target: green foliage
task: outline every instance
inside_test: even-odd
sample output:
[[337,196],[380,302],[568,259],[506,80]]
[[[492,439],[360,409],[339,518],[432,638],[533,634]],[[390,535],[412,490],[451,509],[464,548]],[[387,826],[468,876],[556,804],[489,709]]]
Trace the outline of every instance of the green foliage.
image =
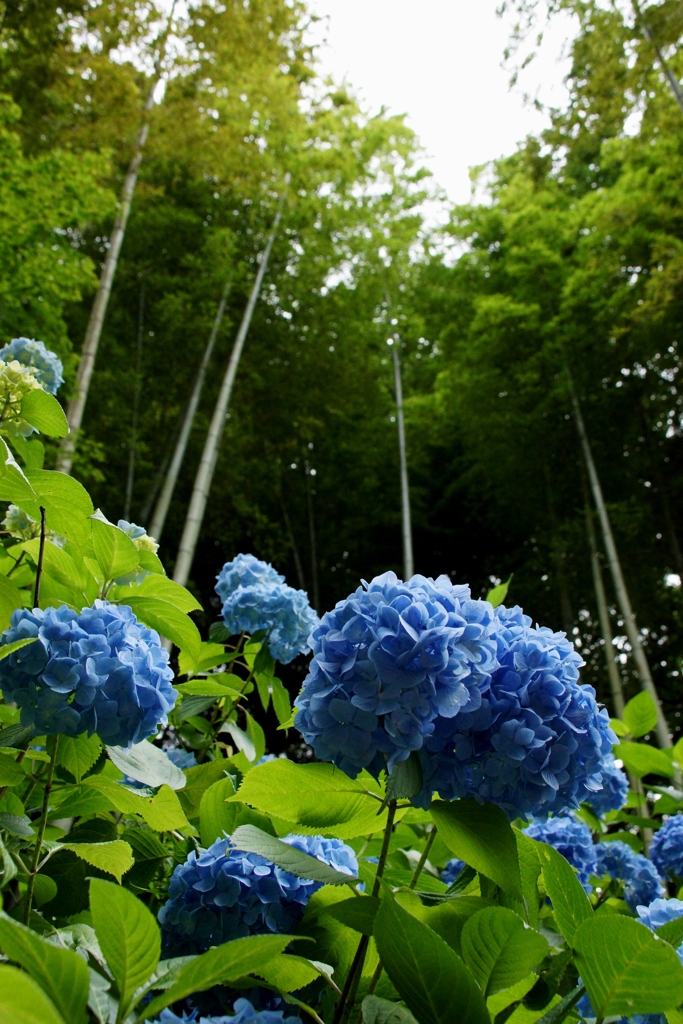
[[488,804],[483,807],[471,798],[454,803],[436,802],[431,806],[431,813],[443,839],[453,855],[461,859],[501,887],[505,891],[518,898],[522,897],[519,862],[514,834],[504,813],[492,804]]

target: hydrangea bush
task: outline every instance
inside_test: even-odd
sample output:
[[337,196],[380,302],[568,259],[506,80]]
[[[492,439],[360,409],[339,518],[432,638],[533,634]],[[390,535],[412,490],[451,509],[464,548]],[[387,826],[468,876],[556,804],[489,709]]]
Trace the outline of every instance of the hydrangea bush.
[[[532,623],[520,608],[497,607],[444,577],[400,580],[390,572],[362,586],[318,621],[306,598],[268,564],[247,554],[226,563],[217,580],[223,620],[204,641],[189,614],[200,609],[192,594],[165,576],[154,541],[138,525],[96,514],[79,484],[60,473],[24,474],[18,462],[4,466],[16,504],[5,515],[0,564],[3,628],[0,643],[0,885],[5,913],[0,921],[0,1018],[28,1024],[24,1008],[53,1024],[125,1021],[129,1024],[288,1024],[308,1018],[327,1024],[398,1019],[426,1024],[457,1019],[467,991],[467,1023],[484,1024],[510,1014],[597,1017],[653,1024],[683,1005],[683,972],[677,900],[672,899],[683,866],[676,788],[662,790],[667,819],[650,796],[626,793],[626,777],[612,755],[616,738],[592,688],[580,682],[581,659],[565,635]],[[313,656],[295,710],[274,666],[308,650]],[[298,728],[317,756],[299,761],[290,730]],[[516,951],[503,972],[490,972],[509,946]],[[262,716],[273,707],[281,729],[277,734]],[[45,397],[34,367],[20,367]],[[650,816],[645,833],[640,805],[647,799]],[[650,942],[641,964],[631,951]],[[162,638],[179,648],[170,659]],[[442,898],[457,877],[459,891]]]

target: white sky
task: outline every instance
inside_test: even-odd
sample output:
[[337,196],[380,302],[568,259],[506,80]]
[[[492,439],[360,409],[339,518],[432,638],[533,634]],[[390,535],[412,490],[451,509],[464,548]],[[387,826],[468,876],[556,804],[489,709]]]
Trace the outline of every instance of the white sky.
[[572,27],[568,19],[554,21],[546,35],[540,56],[533,61],[514,90],[509,91],[509,72],[500,67],[511,21],[499,19],[495,14],[499,0],[308,0],[312,11],[325,19],[313,29],[315,40],[324,44],[319,49],[320,69],[339,81],[345,78],[372,114],[385,105],[393,114],[408,113],[408,123],[417,133],[429,157],[427,165],[453,202],[467,202],[470,197],[469,168],[513,151],[526,134],[540,132],[548,123],[547,116],[524,104],[523,91],[537,96],[546,104],[562,106],[566,95],[562,81],[569,65],[562,52]]

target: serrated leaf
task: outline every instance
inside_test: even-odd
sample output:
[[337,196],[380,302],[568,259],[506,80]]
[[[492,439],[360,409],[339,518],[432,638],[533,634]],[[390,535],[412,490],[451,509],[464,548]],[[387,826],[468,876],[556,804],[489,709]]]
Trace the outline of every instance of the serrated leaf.
[[201,641],[199,632],[194,622],[173,603],[154,597],[130,595],[121,596],[125,588],[116,588],[117,598],[110,594],[110,599],[129,606],[140,620],[176,645],[181,650],[186,650],[193,659],[197,657]]
[[121,840],[115,840],[110,842],[98,843],[60,843],[60,847],[71,851],[88,863],[114,876],[120,884],[123,875],[133,866],[134,862],[131,848],[128,843]]
[[11,834],[23,838],[28,838],[33,839],[35,834],[28,816],[21,816],[4,812],[0,812],[0,827]]
[[85,488],[72,477],[56,471],[32,469],[27,469],[26,474],[35,494],[35,500],[31,502],[15,502],[37,522],[40,522],[40,506],[45,507],[47,527],[77,544],[82,548],[87,546],[90,536],[90,526],[88,518],[93,512],[92,502]]
[[241,692],[219,682],[217,678],[211,677],[194,679],[189,682],[177,685],[176,688],[180,696],[184,697],[189,696],[210,696],[216,698],[228,698],[234,702],[242,696]]
[[610,726],[617,736],[621,738],[629,735],[629,730],[625,724],[618,718],[610,718]]
[[268,860],[298,877],[331,885],[352,884],[358,881],[354,876],[340,872],[314,857],[274,837],[252,825],[243,825],[236,829],[231,838],[233,846],[237,849],[260,855]]
[[482,805],[472,798],[454,802],[434,801],[430,807],[430,811],[442,839],[453,854],[497,884],[506,892],[519,899],[523,898],[519,863],[514,833],[504,812],[495,805],[488,803]]
[[73,775],[77,783],[81,782],[82,778],[97,761],[102,749],[102,743],[96,735],[89,737],[85,733],[76,738],[62,735],[58,746],[57,763]]
[[621,915],[596,915],[581,925],[574,938],[577,968],[585,985],[597,1017],[658,1013],[676,1008],[683,1000],[683,967],[674,949],[667,943],[658,938],[643,924]]
[[20,457],[27,468],[43,468],[45,453],[45,446],[37,439],[27,439],[20,436],[13,436],[10,440],[12,446]]
[[21,417],[43,434],[50,437],[59,438],[66,437],[70,431],[67,420],[61,405],[54,396],[41,389],[37,388],[25,395],[21,405]]
[[542,869],[546,892],[552,903],[555,920],[560,931],[569,944],[573,946],[575,936],[578,930],[585,922],[593,918],[593,911],[589,900],[574,870],[566,859],[552,847],[544,843],[535,841],[537,845],[537,850]]
[[420,1024],[451,1024],[455,1021],[465,1021],[469,1024],[489,1024],[489,1017],[482,994],[459,956],[431,929],[401,907],[387,890],[375,920],[374,936],[379,956],[390,979]]
[[0,753],[0,786],[10,786],[20,785],[26,781],[26,775],[21,765],[16,763],[15,758],[8,754]]
[[623,720],[631,735],[635,738],[643,736],[655,727],[658,717],[658,711],[655,703],[649,693],[642,691],[627,702],[623,714]]
[[0,1019],[15,1024],[66,1024],[64,1018],[38,985],[23,971],[8,965],[0,965]]
[[221,726],[220,733],[228,733],[231,737],[238,750],[242,751],[249,762],[253,762],[259,759],[256,754],[256,750],[252,738],[233,721],[229,719]]
[[[0,631],[9,628],[12,612],[16,609],[27,606],[31,600],[28,593],[19,589],[13,582],[4,575],[0,575]],[[23,640],[19,640],[0,648],[0,660],[12,652],[6,648],[18,649],[16,645],[21,645],[32,641],[32,637]]]
[[468,919],[462,931],[461,942],[463,959],[474,975],[486,997],[508,988],[525,978],[532,968],[539,964],[549,951],[548,942],[537,932],[524,926],[524,922],[512,911],[503,907],[491,907],[479,911]]
[[264,756],[266,748],[266,743],[265,734],[262,728],[256,720],[245,709],[246,731],[248,736],[253,746],[254,753],[252,757],[248,759],[251,761],[258,761]]
[[196,662],[185,653],[181,653],[178,660],[180,673],[188,676],[207,671],[230,660],[222,644],[202,642]]
[[666,941],[676,949],[683,943],[683,916],[671,921],[656,929],[656,934]]
[[135,991],[147,981],[157,967],[160,957],[160,932],[154,917],[142,902],[122,887],[94,878],[90,883],[90,905],[94,927],[100,946],[116,982],[123,1011],[119,1019],[123,1020],[127,1017]]
[[130,749],[114,746],[107,746],[106,750],[112,762],[126,775],[154,789],[165,784],[174,790],[182,789],[186,784],[186,775],[170,759],[167,753],[148,741],[144,741],[134,745]]
[[270,683],[271,695],[274,709],[280,726],[285,725],[291,717],[292,711],[289,693],[279,678],[273,677]]
[[166,1007],[190,995],[209,989],[218,984],[226,984],[252,974],[265,967],[275,957],[282,953],[293,937],[288,935],[261,935],[239,939],[224,943],[195,958],[181,970],[174,984],[150,1003],[145,1011],[148,1018],[152,1019]]
[[[186,613],[203,610],[201,605],[187,589],[164,575],[154,574],[146,577],[141,582],[127,586],[118,586],[111,589],[112,599],[124,603],[129,603],[129,597],[138,598],[151,598],[164,601],[170,604],[179,611]],[[194,656],[198,657],[201,650],[201,644]]]
[[368,896],[352,897],[330,905],[326,910],[326,914],[339,921],[347,927],[368,936],[373,934],[375,917],[380,907],[381,899]]
[[627,769],[640,778],[650,774],[654,774],[672,778],[675,773],[672,761],[664,751],[644,743],[622,742],[614,748],[614,756],[621,759]]
[[175,792],[164,784],[153,797],[139,796],[120,784],[102,775],[93,775],[84,780],[83,787],[95,790],[107,798],[113,808],[125,814],[139,814],[152,829],[159,832],[177,830],[185,833],[194,831],[187,820]]
[[[28,637],[13,642],[0,647],[0,661],[16,651],[32,643],[41,642],[32,637]],[[18,725],[11,728],[20,729],[28,733],[29,737],[33,734],[33,730],[28,727]],[[5,745],[10,745],[5,738],[2,743]],[[3,732],[8,731],[3,729]]]
[[285,993],[293,993],[320,978],[320,971],[304,958],[289,954],[279,954],[262,967],[254,972],[255,976],[262,979],[279,991]]
[[386,801],[402,799],[409,799],[419,793],[423,784],[422,770],[417,752],[413,751],[408,758],[402,761],[395,763],[388,777],[386,787]]
[[9,959],[22,966],[35,981],[67,1021],[77,1024],[86,1020],[86,1009],[89,981],[89,974],[85,962],[75,953],[55,946],[45,941],[29,928],[13,920],[4,912],[0,912],[0,947]]

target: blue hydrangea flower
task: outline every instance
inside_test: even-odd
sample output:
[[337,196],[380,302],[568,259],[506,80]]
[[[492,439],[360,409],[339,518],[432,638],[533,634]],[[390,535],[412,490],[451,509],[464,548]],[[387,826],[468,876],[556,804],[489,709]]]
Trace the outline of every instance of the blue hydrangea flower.
[[465,865],[465,862],[456,858],[454,858],[449,860],[441,874],[441,881],[450,887],[458,876]]
[[676,814],[665,821],[661,827],[655,834],[650,847],[650,858],[661,875],[675,880],[683,878],[683,815]]
[[353,778],[365,767],[375,774],[420,750],[434,731],[437,719],[452,723],[455,730],[462,715],[477,712],[497,664],[493,609],[488,602],[471,600],[468,586],[454,587],[446,575],[435,580],[416,575],[404,584],[390,571],[365,584],[325,615],[312,635],[313,657],[308,675],[295,705],[299,710],[295,724],[320,759],[333,762]]
[[20,337],[13,339],[0,350],[0,360],[7,362],[15,360],[25,366],[33,368],[36,372],[36,377],[43,389],[54,396],[63,382],[63,364],[54,352],[48,350],[42,341]]
[[138,551],[148,551],[155,553],[158,551],[159,545],[153,537],[149,536],[144,528],[119,518],[117,525],[133,542]]
[[166,750],[167,755],[174,765],[182,770],[186,770],[197,766],[196,757],[192,751],[187,751],[181,748],[175,748]]
[[518,607],[507,609],[501,606],[495,610],[495,635],[498,663],[478,708],[468,709],[452,720],[439,716],[420,753],[424,784],[418,803],[426,807],[434,790],[444,799],[469,796],[499,804],[511,818],[562,812],[577,805],[602,788],[602,770],[617,738],[610,728],[608,712],[597,704],[593,687],[579,684],[579,668],[584,662],[564,634],[531,625],[531,619]]
[[178,695],[171,685],[173,673],[168,664],[168,653],[161,647],[159,635],[139,622],[130,607],[97,600],[93,606],[78,613],[67,607],[13,611],[10,628],[2,632],[1,646],[32,636],[37,641],[16,651],[0,662],[0,687],[6,701],[16,703],[21,709],[21,723],[33,727],[37,734],[64,734],[75,737],[86,731],[91,735],[95,733],[107,744],[127,747],[156,733],[160,724],[165,724]]
[[216,591],[223,601],[222,614],[225,626],[233,634],[246,633],[251,635],[259,630],[267,630],[269,650],[274,659],[286,665],[298,655],[307,651],[309,636],[319,620],[314,610],[310,607],[306,593],[288,586],[272,566],[257,559],[252,555],[238,555],[233,561],[226,563],[217,578]]
[[[192,1021],[196,1024],[300,1024],[301,1018],[295,1015],[285,1016],[286,1009],[269,1009],[257,1010],[250,1001],[244,998],[238,998],[233,1005],[234,1015],[204,1016],[199,1017],[196,1011],[188,1015],[184,1012],[181,1018],[168,1009],[163,1010],[159,1019],[159,1024],[187,1024]],[[278,999],[273,1001],[279,1003],[282,1001]]]
[[[201,952],[212,946],[240,937],[271,932],[286,933],[300,920],[310,896],[321,887],[321,883],[299,878],[257,855],[236,850],[228,837],[215,841],[208,849],[190,853],[186,862],[176,867],[171,878],[168,900],[159,913],[164,946],[170,956]],[[311,836],[289,835],[282,840],[352,877],[357,875],[358,866],[354,851],[340,840]]]
[[629,786],[625,773],[616,765],[614,757],[612,756],[606,759],[601,769],[602,781],[602,788],[596,792],[589,793],[584,800],[598,817],[602,817],[609,812],[621,810],[626,804]]
[[611,878],[622,880],[624,887],[624,898],[630,909],[635,912],[638,906],[651,904],[662,892],[662,883],[656,869],[650,860],[632,850],[626,843],[616,840],[596,844],[595,850],[597,859],[596,875],[601,877],[607,875]]
[[577,820],[571,815],[552,817],[544,821],[534,821],[523,830],[525,834],[536,840],[544,842],[553,847],[576,869],[579,878],[587,894],[593,890],[589,882],[590,876],[596,873],[597,860],[591,832],[587,825]]

